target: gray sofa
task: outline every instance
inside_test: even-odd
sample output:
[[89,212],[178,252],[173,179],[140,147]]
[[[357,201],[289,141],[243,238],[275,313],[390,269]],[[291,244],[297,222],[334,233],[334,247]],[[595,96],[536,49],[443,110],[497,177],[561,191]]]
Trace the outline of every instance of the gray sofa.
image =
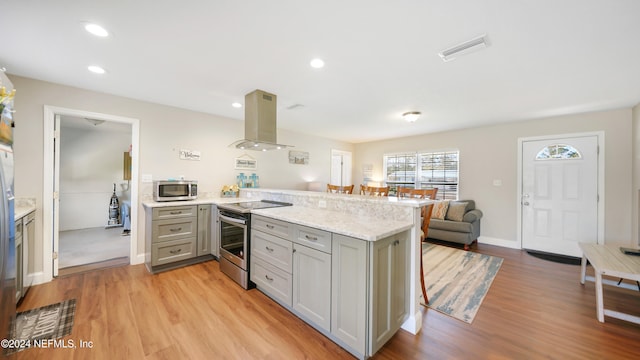
[[467,202],[462,221],[457,221],[448,219],[449,213],[446,215],[444,220],[438,219],[432,217],[429,224],[429,228],[427,238],[432,239],[463,244],[465,250],[469,250],[469,246],[477,240],[480,234],[480,221],[483,215],[481,211],[475,208],[475,200],[458,200],[456,201],[451,201],[450,204]]

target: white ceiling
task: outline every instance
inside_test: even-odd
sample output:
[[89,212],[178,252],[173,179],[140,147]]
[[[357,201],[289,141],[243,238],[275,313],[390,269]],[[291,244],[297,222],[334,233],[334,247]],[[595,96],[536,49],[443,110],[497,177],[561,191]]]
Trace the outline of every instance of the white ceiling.
[[[640,0],[440,0],[329,0],[312,2],[297,0],[229,0],[43,1],[3,1],[0,10],[0,65],[12,74],[243,120],[245,110],[233,108],[230,103],[244,101],[244,95],[258,88],[278,95],[278,127],[352,142],[359,142],[557,115],[634,106],[640,102]],[[440,59],[437,52],[482,34],[487,34],[490,47],[446,63]],[[113,34],[107,38],[96,38],[83,30],[83,22],[96,22]],[[419,111],[424,115],[413,125],[401,120],[402,112]],[[327,65],[319,71],[308,66],[313,57],[321,57]],[[107,74],[99,76],[85,70],[93,64],[106,68]],[[292,110],[286,108],[296,104],[304,105]]]

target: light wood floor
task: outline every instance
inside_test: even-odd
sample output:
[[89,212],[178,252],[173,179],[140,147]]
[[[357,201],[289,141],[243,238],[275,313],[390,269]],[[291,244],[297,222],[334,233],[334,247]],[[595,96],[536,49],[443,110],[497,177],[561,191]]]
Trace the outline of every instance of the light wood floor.
[[[72,334],[65,339],[93,341],[93,349],[31,349],[18,353],[18,359],[330,359],[353,359],[349,354],[256,290],[244,291],[220,272],[216,260],[151,276],[142,265],[112,268],[60,278],[50,283],[32,287],[18,311],[30,309],[71,298],[77,298],[77,312]],[[596,320],[594,283],[590,282],[583,286],[579,284],[579,266],[554,263],[529,256],[525,252],[480,244],[471,250],[505,258],[504,262],[472,325],[424,308],[423,330],[416,337],[401,330],[375,355],[374,359],[636,359],[640,353],[640,326],[608,317],[604,324]],[[605,304],[609,307],[636,314],[640,313],[640,292],[610,287],[605,287]]]

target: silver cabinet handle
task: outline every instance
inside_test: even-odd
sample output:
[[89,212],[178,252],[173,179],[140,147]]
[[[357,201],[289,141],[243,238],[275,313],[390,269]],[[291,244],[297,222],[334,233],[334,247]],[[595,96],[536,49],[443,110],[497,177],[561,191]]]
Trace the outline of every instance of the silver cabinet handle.
[[273,252],[274,250],[274,249],[267,246],[265,246],[265,249],[270,252]]
[[171,228],[170,231],[173,232],[177,232],[182,230],[181,226],[180,228]]
[[269,224],[266,224],[266,227],[270,229],[274,229],[274,226]]
[[269,277],[268,275],[265,275],[265,278],[269,281],[273,281],[274,279]]
[[170,214],[175,215],[180,214],[183,212],[181,211],[171,211]]
[[393,243],[393,246],[395,246],[399,245],[400,241],[399,240],[395,240]]
[[313,241],[317,241],[318,239],[317,237],[313,237],[308,235],[305,235],[305,238],[308,240]]
[[180,253],[182,249],[180,248],[181,249],[173,250],[168,251],[172,254],[176,254]]
[[526,201],[524,202],[523,203],[524,206],[528,206],[531,204],[527,201]]

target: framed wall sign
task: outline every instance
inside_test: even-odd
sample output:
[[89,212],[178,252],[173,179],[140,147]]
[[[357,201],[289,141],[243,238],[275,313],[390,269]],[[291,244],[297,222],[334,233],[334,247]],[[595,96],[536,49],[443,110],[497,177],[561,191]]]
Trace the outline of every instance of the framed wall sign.
[[257,168],[257,160],[248,155],[245,154],[235,159],[235,169],[242,170],[256,170]]

